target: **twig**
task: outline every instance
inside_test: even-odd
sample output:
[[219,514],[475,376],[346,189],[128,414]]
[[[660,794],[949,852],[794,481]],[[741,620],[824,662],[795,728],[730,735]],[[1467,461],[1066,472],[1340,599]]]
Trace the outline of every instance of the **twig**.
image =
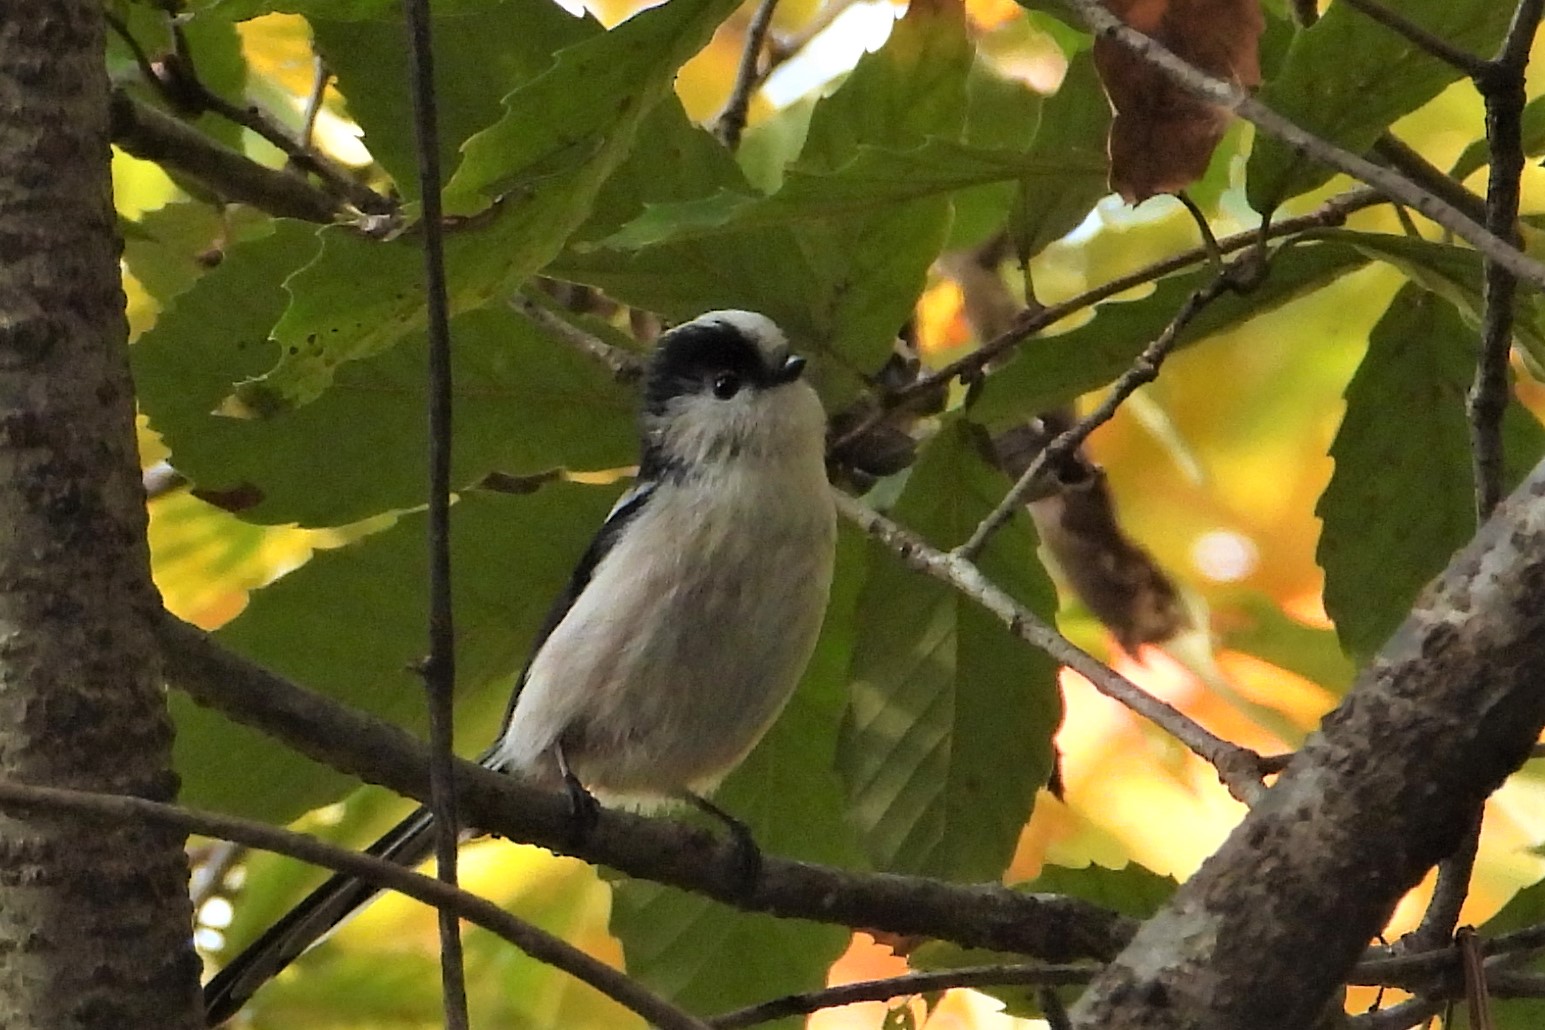
[[[1521,176],[1525,159],[1521,135],[1522,110],[1525,104],[1525,71],[1530,41],[1542,14],[1542,0],[1520,0],[1499,54],[1475,80],[1485,103],[1490,166],[1487,195],[1487,228],[1498,236],[1516,243]],[[1513,313],[1517,284],[1514,274],[1500,262],[1488,260],[1485,267],[1484,310],[1479,359],[1467,402],[1471,433],[1477,519],[1484,522],[1503,495],[1503,468],[1502,421],[1508,398],[1507,368],[1512,339]]]
[[1371,152],[1418,185],[1440,197],[1476,221],[1484,222],[1487,216],[1485,199],[1472,192],[1390,132],[1385,132],[1374,143]]
[[114,90],[110,104],[112,141],[132,156],[159,163],[168,170],[190,176],[227,201],[245,203],[276,216],[327,224],[344,214],[341,201],[300,176],[281,170],[269,168],[227,147],[172,116],[133,99],[121,90]]
[[715,121],[714,133],[729,151],[736,151],[747,122],[751,97],[762,80],[759,70],[764,43],[779,0],[761,0],[748,25],[736,78],[727,102]]
[[797,34],[785,39],[774,38],[768,46],[768,60],[761,73],[761,78],[764,82],[771,72],[794,57],[820,35],[830,28],[841,15],[855,4],[856,0],[826,0],[810,20]]
[[[541,790],[458,758],[456,772],[463,822],[514,840],[533,843],[638,877],[698,893],[741,909],[852,927],[868,927],[900,935],[921,935],[1058,962],[1085,958],[1108,959],[1130,938],[1135,922],[1094,904],[1055,895],[1022,893],[995,885],[955,885],[915,876],[862,873],[766,856],[755,896],[746,896],[734,846],[702,828],[603,808],[585,841],[574,843],[570,808],[565,794]],[[224,649],[204,632],[166,614],[155,627],[168,683],[192,697],[332,768],[423,802],[427,796],[427,753],[421,743],[399,728],[306,690]]]
[[[427,695],[430,747],[431,809],[434,815],[435,851],[439,879],[450,887],[456,886],[459,833],[452,762],[456,668],[451,573],[450,485],[452,458],[452,366],[441,207],[441,184],[432,38],[428,0],[403,0],[407,36],[418,175],[421,193],[428,347],[427,431],[429,436],[427,522],[429,573],[429,653],[421,671]],[[440,961],[446,1026],[451,1030],[466,1030],[469,1024],[460,926],[453,913],[439,911]]]
[[148,822],[258,848],[352,876],[384,889],[392,890],[476,924],[509,941],[535,959],[561,969],[653,1023],[685,1030],[708,1030],[704,1023],[654,994],[628,976],[482,898],[375,857],[334,847],[308,836],[253,821],[133,797],[21,784],[0,778],[0,803],[10,810],[23,807],[71,811],[89,818],[121,822]]
[[1143,690],[1075,645],[985,577],[972,562],[936,549],[913,533],[846,494],[833,489],[838,512],[888,548],[908,567],[949,584],[999,618],[1010,632],[1088,679],[1095,688],[1166,730],[1189,749],[1214,766],[1221,781],[1235,798],[1250,805],[1263,793],[1259,754],[1216,736],[1173,707]]
[[1483,810],[1479,808],[1455,850],[1440,863],[1432,897],[1418,926],[1403,938],[1400,944],[1403,948],[1418,951],[1428,951],[1445,947],[1449,943],[1468,894],[1474,864],[1477,857]]
[[176,105],[197,110],[208,110],[253,132],[273,145],[298,167],[314,174],[336,195],[346,200],[362,212],[373,215],[387,215],[395,212],[397,204],[357,180],[323,153],[308,147],[294,137],[257,105],[238,106],[210,90],[198,76],[185,36],[179,24],[173,20],[172,29],[177,48],[176,74],[158,74],[153,81]]
[[799,994],[790,995],[726,1013],[708,1020],[708,1024],[716,1030],[734,1030],[776,1020],[867,1001],[881,1001],[901,996],[928,993],[950,989],[995,986],[1075,985],[1087,982],[1098,968],[1086,965],[998,965],[915,972],[891,978],[856,982]]
[[617,382],[626,383],[635,381],[643,374],[644,362],[639,356],[607,343],[592,334],[585,332],[537,302],[521,294],[515,294],[509,302],[512,308],[545,331],[606,367]]
[[[1086,291],[1063,302],[1030,310],[1014,328],[997,336],[974,351],[916,380],[910,385],[885,397],[883,406],[873,415],[854,427],[832,446],[834,450],[872,430],[890,411],[901,407],[913,398],[938,389],[957,377],[969,380],[982,373],[988,365],[1054,323],[1116,295],[1207,260],[1207,250],[1199,247],[1172,256]],[[1386,202],[1376,191],[1359,188],[1329,199],[1314,212],[1272,223],[1263,233],[1266,240],[1295,235],[1312,229],[1340,226],[1351,213]],[[1263,242],[1262,230],[1250,230],[1218,240],[1218,251],[1224,255]]]
[[973,563],[995,532],[1002,528],[1033,493],[1046,469],[1055,468],[1086,440],[1095,429],[1109,421],[1122,403],[1141,386],[1156,379],[1160,366],[1178,341],[1180,332],[1212,301],[1237,285],[1230,266],[1222,269],[1209,283],[1193,292],[1163,331],[1143,350],[1126,372],[1117,379],[1100,405],[1077,423],[1052,439],[1036,456],[995,508],[981,521],[967,541],[952,552],[952,556]]
[[1457,68],[1472,78],[1484,72],[1487,66],[1486,60],[1457,47],[1376,0],[1344,0],[1349,6],[1400,35],[1419,48]]
[[1307,131],[1258,101],[1245,88],[1202,72],[1148,36],[1129,27],[1096,0],[1060,0],[1071,9],[1100,37],[1118,41],[1193,93],[1248,120],[1266,134],[1279,138],[1301,153],[1373,186],[1390,199],[1408,205],[1471,244],[1478,251],[1536,287],[1545,288],[1545,267],[1451,205],[1397,173],[1332,144]]

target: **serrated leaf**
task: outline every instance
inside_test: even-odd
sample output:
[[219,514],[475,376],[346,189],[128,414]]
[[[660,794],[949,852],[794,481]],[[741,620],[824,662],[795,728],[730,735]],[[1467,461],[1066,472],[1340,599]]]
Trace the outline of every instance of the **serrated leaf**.
[[[751,827],[760,847],[769,853],[852,868],[863,864],[852,830],[845,819],[842,790],[833,769],[837,727],[845,697],[845,677],[853,636],[852,622],[866,550],[857,533],[845,526],[840,536],[832,594],[816,651],[796,694],[770,732],[715,796],[715,801]],[[817,988],[824,983],[828,967],[846,945],[850,934],[840,928],[787,922],[738,912],[694,895],[639,881],[617,880],[612,929],[624,945],[629,971],[695,1012],[713,1013],[760,1001],[771,995]]]
[[[1362,154],[1393,121],[1428,102],[1463,73],[1348,5],[1331,5],[1314,25],[1298,30],[1280,72],[1259,93],[1263,103],[1307,130],[1354,153]],[[1401,5],[1401,14],[1454,45],[1483,56],[1491,55],[1511,18],[1511,7],[1488,0],[1409,0]],[[1274,210],[1283,200],[1323,185],[1336,173],[1274,138],[1259,137],[1247,167],[1248,198],[1253,209],[1265,213]]]
[[[1368,351],[1346,391],[1347,411],[1331,449],[1336,469],[1315,511],[1325,524],[1316,556],[1325,571],[1324,599],[1345,651],[1360,663],[1375,653],[1404,617],[1421,589],[1475,532],[1475,521],[1465,397],[1473,375],[1475,335],[1448,301],[1410,283],[1399,292],[1370,336]],[[1504,422],[1508,489],[1545,453],[1545,430],[1516,403],[1510,403]]]
[[[253,595],[247,610],[217,633],[221,644],[315,691],[419,731],[424,724],[424,690],[413,668],[426,649],[426,543],[424,515],[415,513],[347,547],[318,553],[309,563]],[[460,751],[474,754],[491,738],[536,629],[616,494],[616,490],[557,483],[524,497],[464,495],[452,509]],[[283,824],[353,788],[353,780],[315,764],[275,741],[174,694],[169,698],[178,727],[174,759],[187,803]]]
[[[389,510],[410,508],[423,503],[427,471],[427,343],[419,333],[389,351],[342,368],[330,389],[317,402],[264,419],[229,418],[202,407],[170,410],[146,404],[153,427],[163,434],[178,469],[204,490],[244,490],[259,499],[241,514],[252,522],[341,525]],[[484,308],[453,319],[453,489],[475,484],[493,471],[523,476],[562,466],[584,469],[610,468],[635,460],[634,395],[581,353],[550,338],[530,322],[503,308]],[[242,373],[233,355],[249,364],[264,361],[263,354],[236,355],[226,339],[179,318],[135,350],[136,369],[160,391],[186,389],[186,395],[208,394]]]
[[[1160,280],[1153,292],[1139,300],[1101,304],[1092,320],[1077,329],[1024,344],[1012,363],[989,377],[972,411],[974,417],[993,424],[1046,411],[1110,382],[1127,369],[1138,354],[1168,325],[1193,291],[1205,285],[1213,276],[1211,269],[1202,268]],[[1181,347],[1191,345],[1336,281],[1367,260],[1353,248],[1334,244],[1289,245],[1276,252],[1265,280],[1246,294],[1226,293],[1203,310],[1180,334]]]
[[[1007,865],[1039,789],[1052,770],[1051,738],[1062,716],[1054,662],[1011,636],[997,620],[953,588],[908,570],[876,544],[871,546],[870,572],[859,600],[849,699],[837,760],[867,850],[879,868],[969,881],[998,879]],[[972,428],[958,421],[933,439],[912,471],[893,515],[940,547],[964,540],[1010,484],[982,460]],[[1037,561],[1028,520],[1019,515],[995,537],[980,563],[988,577],[1047,619],[1057,607],[1053,588]]]
[[123,259],[128,270],[158,304],[165,305],[174,297],[190,288],[208,269],[200,259],[222,232],[222,221],[218,212],[208,205],[192,202],[175,202],[144,214],[137,222],[127,223],[137,229],[133,235],[126,234]]
[[[558,5],[525,0],[480,3],[475,10],[444,11],[438,2],[430,25],[437,54],[435,90],[441,164],[448,172],[455,168],[461,146],[472,134],[493,124],[502,113],[500,98],[551,65],[554,53],[602,30],[593,20],[574,17]],[[400,4],[393,4],[375,20],[338,20],[325,14],[309,18],[316,48],[336,77],[338,85],[373,157],[391,176],[406,200],[416,200],[420,195],[413,121],[404,114],[412,110],[409,58]]]
[[[446,188],[447,209],[470,211],[500,199],[476,224],[451,235],[445,243],[450,311],[457,314],[497,299],[550,261],[585,218],[602,183],[627,154],[642,120],[669,89],[679,66],[705,43],[720,20],[736,7],[735,0],[674,0],[636,15],[612,30],[560,51],[551,68],[504,98],[505,114],[497,123],[467,140],[462,164]],[[389,242],[370,241],[345,228],[325,229],[320,257],[286,281],[293,301],[272,332],[282,347],[279,363],[261,377],[243,384],[237,395],[248,409],[263,417],[314,400],[327,387],[339,366],[383,351],[425,323],[419,242],[412,234]]]
[[[859,372],[879,368],[926,282],[927,268],[942,247],[949,225],[948,189],[897,186],[883,204],[869,197],[874,181],[857,182],[834,201],[831,174],[836,168],[886,160],[878,148],[915,146],[930,137],[954,139],[960,132],[971,49],[956,5],[914,5],[880,51],[865,55],[836,92],[816,105],[801,157],[770,204],[787,191],[803,190],[821,209],[789,218],[777,213],[732,224],[723,216],[763,203],[750,188],[724,184],[705,196],[647,209],[627,232],[638,249],[618,253],[616,236],[582,253],[568,252],[550,268],[553,274],[598,286],[614,298],[681,319],[711,307],[744,306],[773,317],[805,349],[834,355],[828,370],[840,368],[849,378],[837,391],[823,383],[827,396],[850,396],[860,385]],[[686,211],[691,230],[673,223],[672,211]],[[874,170],[886,182],[897,182],[903,173]]]
[[[1423,288],[1438,294],[1454,305],[1472,328],[1480,327],[1484,316],[1484,270],[1481,255],[1467,248],[1411,237],[1331,229],[1322,235],[1325,239],[1338,239],[1392,265]],[[1513,328],[1515,339],[1538,365],[1545,366],[1545,300],[1536,291],[1523,290],[1516,299]]]

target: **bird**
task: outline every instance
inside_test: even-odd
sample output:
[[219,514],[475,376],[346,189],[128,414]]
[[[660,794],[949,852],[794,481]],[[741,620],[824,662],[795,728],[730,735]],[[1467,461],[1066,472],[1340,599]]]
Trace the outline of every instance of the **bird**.
[[[580,828],[600,804],[650,811],[685,801],[720,819],[732,831],[747,877],[756,877],[760,858],[746,827],[707,797],[752,750],[788,702],[811,656],[825,613],[835,557],[836,518],[825,468],[826,417],[817,393],[802,376],[806,365],[771,318],[749,311],[717,309],[671,328],[660,336],[643,376],[639,416],[640,454],[637,477],[598,530],[537,633],[495,741],[479,758],[480,764],[540,786],[567,790]],[[339,873],[320,886],[216,974],[204,989],[206,1024],[215,1027],[243,1007],[256,991],[377,893],[377,889]],[[421,807],[368,849],[368,853],[409,867],[427,859],[434,847],[433,815]]]

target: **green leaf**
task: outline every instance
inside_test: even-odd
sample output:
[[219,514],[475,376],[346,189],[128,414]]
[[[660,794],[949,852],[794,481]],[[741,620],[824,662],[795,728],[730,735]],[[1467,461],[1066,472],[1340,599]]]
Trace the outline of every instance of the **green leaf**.
[[1109,193],[1106,141],[1111,116],[1109,106],[1094,69],[1091,53],[1081,53],[1072,60],[1058,92],[1045,103],[1035,138],[1025,157],[1031,162],[1064,165],[1061,174],[1020,176],[1015,183],[1015,194],[1008,228],[1021,264],[1078,226],[1093,208],[1096,202]]
[[[412,669],[427,647],[425,518],[416,513],[401,517],[392,526],[337,550],[320,552],[306,565],[254,594],[245,612],[217,633],[221,643],[284,676],[335,699],[419,731],[424,727],[422,684]],[[522,497],[465,494],[452,509],[460,751],[474,754],[492,737],[535,631],[606,512],[617,491],[559,483]],[[353,788],[355,781],[311,762],[275,741],[173,694],[170,699],[177,726],[174,766],[182,778],[184,802],[283,824]]]
[[[947,585],[908,570],[877,544],[871,546],[870,572],[859,601],[848,707],[844,718],[837,762],[868,851],[879,868],[971,881],[998,879],[1008,864],[1038,788],[1046,782],[1053,765],[1051,738],[1062,716],[1054,662],[1015,638],[978,604]],[[957,421],[932,441],[912,471],[894,514],[899,521],[944,548],[964,540],[1010,484],[979,456],[977,432]],[[980,563],[985,575],[1046,619],[1056,608],[1055,592],[1035,556],[1033,533],[1022,513],[996,536]]]
[[[1320,234],[1325,238],[1345,241],[1372,257],[1387,262],[1422,287],[1438,294],[1454,305],[1472,328],[1479,328],[1484,316],[1484,270],[1481,255],[1467,248],[1405,236],[1336,230]],[[1538,366],[1545,367],[1545,300],[1536,291],[1522,290],[1515,302],[1514,337]]]
[[711,307],[738,306],[760,311],[775,319],[802,348],[834,356],[820,375],[847,375],[840,389],[822,382],[826,396],[851,395],[861,383],[859,373],[880,367],[897,332],[908,318],[949,229],[949,193],[965,182],[905,184],[901,179],[921,170],[912,164],[889,170],[885,162],[936,145],[958,148],[972,49],[958,16],[918,7],[899,23],[885,47],[862,58],[837,91],[816,105],[800,158],[775,196],[764,201],[747,185],[720,181],[711,192],[649,206],[628,228],[584,252],[569,252],[551,267],[552,274],[595,285],[621,301],[683,319]]
[[131,235],[126,234],[123,259],[130,273],[158,303],[164,306],[173,298],[190,288],[208,269],[201,259],[223,230],[221,215],[209,205],[192,202],[175,202],[144,214],[137,222],[130,222],[138,230]]
[[[203,395],[207,404],[169,409],[146,404],[151,420],[171,448],[177,468],[203,489],[255,493],[259,500],[241,513],[247,520],[315,526],[344,524],[390,510],[423,504],[427,471],[427,343],[419,333],[387,352],[342,368],[331,388],[314,403],[264,419],[232,418],[213,413],[210,396],[243,372],[233,358],[259,363],[266,346],[250,358],[233,351],[226,338],[204,332],[188,317],[171,320],[135,351],[136,366],[157,392],[178,391],[185,400]],[[523,476],[562,466],[581,469],[614,468],[636,460],[635,397],[592,361],[504,308],[473,310],[453,320],[453,488],[475,484],[494,471]]]
[[[1452,553],[1473,537],[1475,526],[1465,395],[1473,375],[1475,335],[1450,303],[1412,283],[1402,289],[1370,336],[1368,352],[1346,391],[1347,410],[1331,449],[1336,470],[1315,511],[1325,524],[1316,556],[1325,571],[1325,603],[1346,652],[1361,664],[1381,646],[1405,616],[1421,588],[1443,568]],[[1508,487],[1516,483],[1545,451],[1545,433],[1533,417],[1513,402],[1504,420]]]
[[[593,20],[575,18],[556,4],[514,0],[479,4],[477,9],[448,12],[437,2],[431,28],[437,53],[435,90],[442,169],[454,169],[462,143],[476,132],[493,124],[501,115],[500,97],[551,65],[554,53],[602,30]],[[374,21],[338,20],[327,15],[310,17],[316,49],[337,77],[338,88],[347,100],[349,113],[362,129],[366,146],[410,202],[420,196],[410,90],[411,80],[406,32],[398,3]]]
[[[839,541],[833,589],[819,643],[797,693],[766,737],[716,794],[716,802],[752,827],[759,846],[769,853],[852,868],[862,865],[862,857],[845,816],[842,789],[833,769],[837,730],[845,697],[846,671],[853,639],[853,614],[861,581],[866,547],[857,533],[844,526]],[[611,929],[623,943],[629,971],[695,1012],[714,1013],[762,1000],[771,995],[817,988],[824,983],[828,967],[846,946],[850,934],[840,928],[784,921],[742,913],[693,895],[644,882],[622,879],[614,881],[615,903]]]
[[[1206,267],[1160,280],[1153,292],[1139,300],[1101,304],[1092,320],[1078,328],[1024,344],[1013,362],[989,377],[972,411],[974,417],[993,424],[1046,411],[1112,381],[1129,367],[1132,361],[1171,321],[1193,291],[1209,283],[1214,273]],[[1366,261],[1356,250],[1335,243],[1285,246],[1275,252],[1267,278],[1247,294],[1226,293],[1204,309],[1180,334],[1181,347],[1188,346],[1337,281]]]
[[[1545,97],[1537,97],[1526,105],[1523,111],[1520,125],[1524,155],[1532,157],[1545,153]],[[1456,180],[1463,180],[1479,169],[1488,165],[1490,161],[1488,141],[1483,137],[1468,145],[1456,161],[1449,174]]]
[[[1332,5],[1312,27],[1299,29],[1280,73],[1259,92],[1262,102],[1313,134],[1357,154],[1364,153],[1392,122],[1428,102],[1463,73],[1347,5]],[[1488,0],[1411,0],[1401,5],[1401,14],[1452,44],[1483,56],[1491,54],[1509,23],[1511,7]],[[1260,136],[1246,168],[1250,206],[1261,213],[1271,212],[1284,200],[1325,184],[1335,173],[1274,138]]]
[[[500,196],[500,202],[473,226],[451,235],[446,244],[450,310],[456,314],[495,300],[549,262],[587,215],[601,184],[626,155],[645,116],[668,92],[678,67],[705,43],[721,19],[736,7],[734,0],[675,0],[636,15],[612,30],[560,51],[551,68],[504,98],[505,114],[497,123],[467,140],[462,164],[446,188],[448,209],[471,211]],[[285,283],[294,300],[272,332],[281,345],[280,362],[259,379],[245,383],[237,394],[249,410],[264,416],[314,400],[329,385],[338,366],[381,352],[425,323],[419,242],[413,234],[385,243],[366,239],[346,228],[324,229],[322,254]]]

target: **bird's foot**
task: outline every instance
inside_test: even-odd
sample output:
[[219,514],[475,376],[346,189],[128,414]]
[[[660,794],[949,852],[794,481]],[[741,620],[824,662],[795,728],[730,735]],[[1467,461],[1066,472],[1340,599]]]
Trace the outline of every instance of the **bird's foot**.
[[762,853],[747,825],[710,801],[694,793],[687,792],[684,796],[692,805],[724,825],[730,836],[732,848],[732,862],[736,895],[748,901],[754,895],[761,879],[763,868]]

